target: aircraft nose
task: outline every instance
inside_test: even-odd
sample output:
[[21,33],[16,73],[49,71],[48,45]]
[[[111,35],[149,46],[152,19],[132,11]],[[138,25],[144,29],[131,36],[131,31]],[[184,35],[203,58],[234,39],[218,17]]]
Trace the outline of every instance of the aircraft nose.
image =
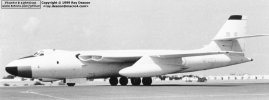
[[16,66],[9,66],[5,68],[6,72],[7,72],[12,75],[18,76],[18,67]]
[[17,76],[23,77],[32,78],[32,67],[28,64],[26,63],[22,60],[16,60],[11,62],[7,65],[6,65],[5,69],[7,73],[8,72],[10,74]]
[[32,73],[31,66],[8,66],[5,68],[8,73],[13,75],[23,77],[32,78]]

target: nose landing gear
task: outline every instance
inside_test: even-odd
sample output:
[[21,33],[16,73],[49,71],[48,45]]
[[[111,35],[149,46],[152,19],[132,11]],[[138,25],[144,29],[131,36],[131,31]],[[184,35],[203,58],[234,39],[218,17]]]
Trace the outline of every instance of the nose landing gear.
[[75,83],[67,83],[67,86],[71,87],[75,86]]

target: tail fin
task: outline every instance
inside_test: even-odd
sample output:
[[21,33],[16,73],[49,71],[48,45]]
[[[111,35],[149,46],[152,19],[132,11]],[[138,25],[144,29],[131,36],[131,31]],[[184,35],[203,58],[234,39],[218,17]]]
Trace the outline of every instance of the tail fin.
[[246,32],[247,17],[246,16],[238,15],[231,15],[229,18],[219,31],[216,36],[215,36],[210,44],[203,48],[204,49],[211,51],[229,51],[244,52],[244,41],[242,40],[239,41],[238,39],[243,38],[255,37],[260,36],[266,36],[264,35],[247,35]]
[[233,15],[231,16],[230,16],[228,20],[226,22],[222,27],[214,38],[213,40],[216,40],[224,38],[236,37],[241,36],[245,36],[246,34],[246,28],[247,20],[246,16],[238,15]]

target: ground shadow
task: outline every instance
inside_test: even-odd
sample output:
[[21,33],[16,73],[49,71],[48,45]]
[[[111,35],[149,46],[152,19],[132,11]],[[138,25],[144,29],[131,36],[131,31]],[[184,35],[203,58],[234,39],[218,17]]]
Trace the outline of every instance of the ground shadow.
[[[255,85],[269,85],[268,83],[218,83],[214,84],[210,83],[211,84],[153,84],[150,86],[142,86],[144,85],[136,86],[128,85],[124,86],[118,85],[116,86],[125,87],[168,87],[172,86],[171,87],[175,86],[186,87],[231,87],[240,86]],[[109,85],[95,85],[98,86],[111,86]]]

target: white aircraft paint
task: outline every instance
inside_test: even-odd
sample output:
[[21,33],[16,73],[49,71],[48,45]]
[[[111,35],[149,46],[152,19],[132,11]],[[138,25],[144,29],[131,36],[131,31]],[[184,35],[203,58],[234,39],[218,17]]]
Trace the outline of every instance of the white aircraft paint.
[[180,73],[196,71],[209,69],[223,67],[231,65],[243,63],[248,62],[253,60],[245,56],[243,50],[242,43],[237,39],[260,36],[266,36],[264,35],[246,35],[246,23],[247,19],[245,16],[237,15],[232,15],[223,26],[221,29],[209,44],[203,48],[195,50],[123,50],[95,51],[69,51],[49,49],[38,51],[33,57],[25,58],[20,59],[13,61],[7,65],[6,69],[9,73],[17,76],[39,78],[60,79],[85,78],[96,78],[119,77],[150,77],[167,74],[176,73]]

